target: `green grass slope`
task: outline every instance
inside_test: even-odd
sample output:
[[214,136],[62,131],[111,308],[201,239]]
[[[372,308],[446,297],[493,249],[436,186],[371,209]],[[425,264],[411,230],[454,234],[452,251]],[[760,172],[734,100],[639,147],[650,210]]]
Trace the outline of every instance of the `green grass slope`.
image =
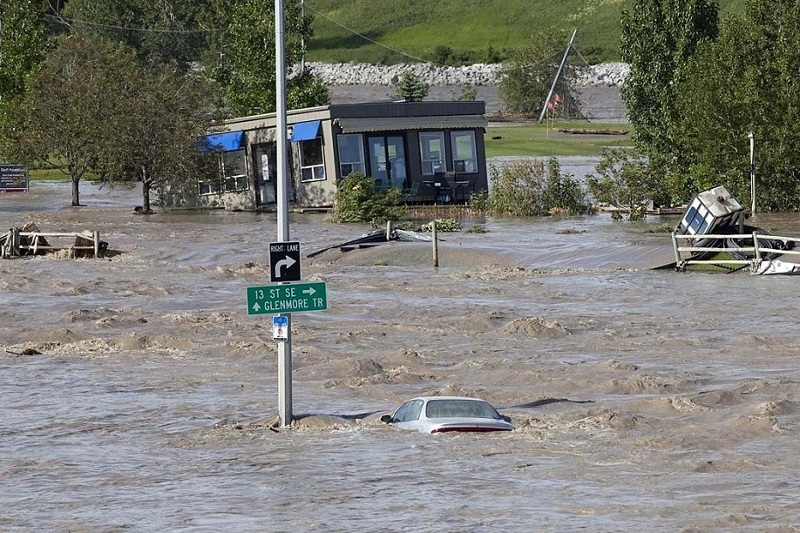
[[[558,28],[568,33],[577,28],[576,49],[590,63],[619,60],[620,17],[622,10],[631,10],[634,0],[479,0],[303,0],[306,11],[314,16],[314,36],[308,44],[307,60],[324,62],[405,63],[421,60],[432,61],[442,57],[440,47],[449,47],[453,52],[449,61],[456,63],[496,62],[507,57],[512,50],[524,47],[533,35],[545,28]],[[743,11],[746,0],[719,0],[722,17],[730,13]]]

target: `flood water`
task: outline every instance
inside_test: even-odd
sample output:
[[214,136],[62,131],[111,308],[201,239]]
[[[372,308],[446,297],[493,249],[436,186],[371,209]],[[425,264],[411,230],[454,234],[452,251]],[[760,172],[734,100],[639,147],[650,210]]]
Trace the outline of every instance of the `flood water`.
[[[0,531],[638,531],[793,531],[800,527],[800,375],[796,277],[688,273],[651,269],[673,261],[670,234],[657,231],[677,219],[652,217],[641,223],[612,222],[608,215],[523,220],[490,218],[463,220],[465,228],[481,223],[487,233],[442,233],[439,268],[433,268],[428,243],[389,243],[370,249],[304,255],[368,232],[368,225],[332,225],[325,214],[291,214],[290,238],[301,242],[303,280],[328,283],[328,311],[293,314],[293,427],[268,427],[277,414],[277,353],[269,315],[247,315],[245,288],[269,284],[268,243],[277,239],[275,214],[216,211],[133,215],[139,191],[81,185],[83,208],[69,207],[69,184],[34,181],[30,193],[0,195],[0,227],[11,228],[32,220],[43,232],[98,230],[113,253],[106,259],[68,259],[62,254],[0,261]],[[516,429],[511,433],[426,435],[389,428],[377,419],[411,397],[425,393],[482,396],[511,417]],[[759,214],[758,224],[786,237],[800,235],[800,216]]]

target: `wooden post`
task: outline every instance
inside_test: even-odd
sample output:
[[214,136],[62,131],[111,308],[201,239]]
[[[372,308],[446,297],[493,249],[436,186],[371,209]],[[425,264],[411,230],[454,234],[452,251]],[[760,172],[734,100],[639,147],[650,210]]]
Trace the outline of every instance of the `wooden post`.
[[392,222],[389,220],[387,220],[386,233],[386,238],[387,242],[391,240],[392,230]]
[[753,232],[754,255],[755,261],[754,259],[754,264],[759,264],[761,260],[761,255],[759,247],[758,237],[758,233],[757,232]]
[[20,246],[20,232],[19,228],[12,228],[12,237],[11,244],[12,242],[11,256],[17,256],[21,255]]
[[436,224],[435,218],[431,223],[432,231],[433,261],[433,266],[438,268],[439,264],[438,249],[438,240]]
[[5,244],[1,251],[4,258],[12,258],[12,252],[11,252],[13,245],[13,229],[9,229],[6,239]]
[[680,263],[681,261],[681,257],[680,253],[678,249],[679,246],[677,236],[676,238],[675,232],[671,233],[673,244],[676,262],[676,265]]
[[94,259],[99,257],[100,248],[100,244],[99,231],[95,230],[93,233]]

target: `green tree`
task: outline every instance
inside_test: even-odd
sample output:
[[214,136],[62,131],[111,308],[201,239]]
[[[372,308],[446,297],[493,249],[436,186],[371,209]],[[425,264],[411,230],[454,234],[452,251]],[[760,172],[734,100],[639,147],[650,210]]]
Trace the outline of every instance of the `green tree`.
[[598,175],[589,176],[587,182],[590,191],[598,202],[605,204],[627,211],[629,220],[640,220],[644,218],[653,198],[661,195],[662,185],[657,174],[651,171],[649,164],[649,158],[639,153],[633,153],[622,150],[606,150],[596,168]]
[[716,2],[705,0],[634,0],[631,10],[622,10],[621,58],[630,65],[630,72],[621,93],[628,112],[629,119],[634,128],[634,139],[641,150],[673,156],[680,165],[682,152],[680,145],[676,142],[675,125],[680,122],[680,109],[676,102],[675,85],[680,79],[688,62],[700,44],[716,38],[718,29],[718,8]]
[[421,77],[407,70],[401,74],[395,82],[395,96],[406,101],[422,101],[427,96],[430,86],[423,81]]
[[748,132],[754,132],[756,144],[757,179],[756,198],[759,210],[796,210],[800,202],[800,134],[797,128],[800,116],[800,4],[797,0],[750,0],[745,16],[732,17],[723,23],[718,40],[701,47],[685,78],[677,87],[678,101],[684,117],[680,124],[681,145],[692,162],[690,177],[698,189],[724,183],[741,201],[750,201],[749,153]]
[[[210,0],[203,18],[205,24],[212,28],[226,28],[221,32],[211,32],[210,45],[204,60],[208,67],[210,77],[218,83],[226,105],[237,115],[274,112],[276,99],[275,82],[275,26],[274,3],[257,0]],[[304,51],[303,43],[309,41],[312,31],[310,14],[302,15],[299,2],[286,2],[285,7],[285,60],[287,69],[300,62]],[[330,103],[327,88],[311,72],[307,71],[287,78],[286,94],[287,108],[311,107]]]
[[16,0],[0,3],[0,98],[8,98],[21,95],[24,91],[24,83],[26,75],[43,59],[46,51],[46,44],[45,27],[42,21],[41,0]]
[[199,27],[198,18],[199,8],[203,3],[196,0],[187,0],[182,2],[158,0],[69,0],[63,11],[63,23],[74,33],[100,35],[112,41],[119,41],[136,50],[139,58],[145,65],[176,64],[183,71],[187,71],[193,61],[199,60],[206,45],[208,30]]
[[[560,65],[568,38],[566,32],[549,29],[541,32],[533,37],[529,46],[521,50],[514,52],[510,60],[503,63],[500,75],[499,92],[506,112],[514,115],[531,116],[538,116],[542,110]],[[554,91],[562,101],[562,110],[565,115],[577,114],[579,103],[573,82],[578,71],[567,61]]]
[[211,125],[216,115],[211,102],[211,90],[206,80],[198,75],[183,74],[167,65],[140,71],[138,79],[121,98],[125,110],[114,119],[106,122],[105,129],[114,129],[103,140],[99,166],[102,178],[108,181],[136,180],[141,183],[144,213],[151,213],[153,192],[161,202],[169,192],[176,196],[176,191],[189,190],[196,193],[196,179],[209,171],[209,163],[216,165],[214,154],[203,155],[198,148],[198,139]]
[[47,167],[60,170],[70,177],[72,184],[72,206],[80,206],[79,181],[89,172],[95,170],[107,135],[113,134],[106,125],[111,118],[119,116],[125,104],[122,96],[130,89],[129,85],[137,83],[138,63],[132,51],[96,37],[71,36],[61,39],[53,54],[36,69],[24,97],[10,114],[15,127],[8,133],[13,154],[28,165],[40,160]]
[[0,155],[9,153],[11,129],[15,127],[11,116],[14,108],[20,105],[18,100],[23,96],[25,89],[25,78],[45,56],[47,43],[40,0],[17,0],[0,2]]

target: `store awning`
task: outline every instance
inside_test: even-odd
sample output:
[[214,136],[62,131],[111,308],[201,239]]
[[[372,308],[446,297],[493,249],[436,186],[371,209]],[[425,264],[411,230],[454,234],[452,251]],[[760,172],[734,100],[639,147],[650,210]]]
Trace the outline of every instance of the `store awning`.
[[314,120],[316,121],[301,122],[293,125],[292,134],[290,140],[292,142],[306,141],[315,139],[318,135],[320,124],[320,120]]
[[240,150],[244,131],[232,131],[228,132],[208,135],[201,137],[200,141],[201,147],[201,151],[208,152],[214,152],[233,151]]
[[484,128],[488,126],[488,122],[484,115],[454,115],[452,116],[415,117],[371,118],[339,118],[335,121],[341,128],[343,133],[351,133],[405,130],[437,129],[457,129]]

